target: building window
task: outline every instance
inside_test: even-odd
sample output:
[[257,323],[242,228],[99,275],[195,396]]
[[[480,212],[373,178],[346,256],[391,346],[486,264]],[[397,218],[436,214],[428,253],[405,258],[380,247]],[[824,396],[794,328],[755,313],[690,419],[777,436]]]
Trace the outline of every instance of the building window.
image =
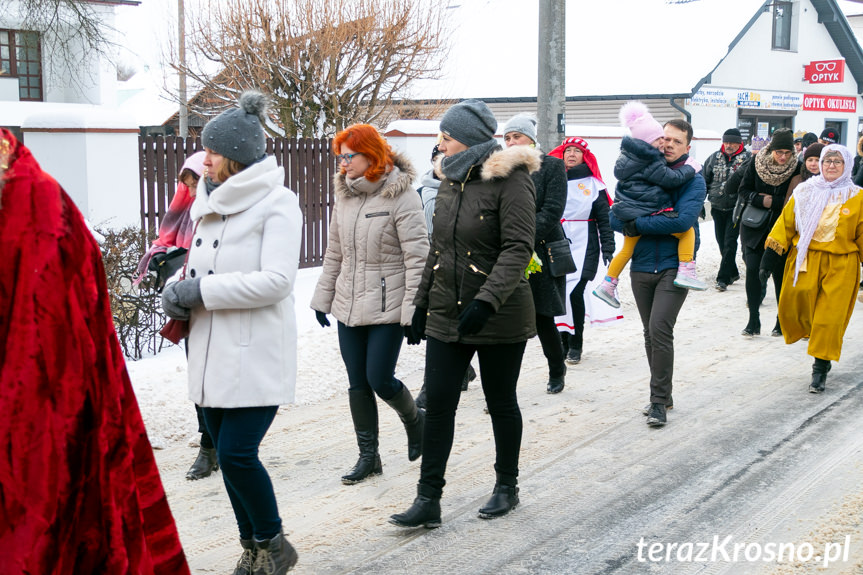
[[19,81],[19,100],[24,101],[42,101],[43,95],[40,36],[38,32],[0,29],[0,75],[13,77],[17,77]]
[[776,50],[791,50],[792,14],[792,2],[788,1],[773,0],[773,19],[772,48]]

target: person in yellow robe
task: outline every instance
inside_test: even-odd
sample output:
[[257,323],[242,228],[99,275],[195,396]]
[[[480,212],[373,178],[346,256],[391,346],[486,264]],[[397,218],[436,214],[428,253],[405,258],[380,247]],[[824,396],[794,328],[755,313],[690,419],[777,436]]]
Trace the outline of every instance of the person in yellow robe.
[[[823,149],[820,156],[821,174],[798,185],[765,242],[767,259],[776,258],[789,251],[778,307],[778,314],[785,342],[791,344],[803,338],[809,337],[807,353],[815,358],[809,392],[822,393],[832,361],[839,361],[844,334],[854,308],[860,279],[860,265],[863,255],[863,190],[852,182],[853,157],[846,147],[832,143]],[[770,263],[762,261],[762,279],[766,278]]]

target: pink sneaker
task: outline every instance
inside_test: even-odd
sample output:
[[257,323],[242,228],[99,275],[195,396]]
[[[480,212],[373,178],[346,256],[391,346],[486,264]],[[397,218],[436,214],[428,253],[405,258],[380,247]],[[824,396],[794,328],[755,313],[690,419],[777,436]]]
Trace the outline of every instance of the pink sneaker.
[[619,308],[621,304],[617,296],[617,290],[618,278],[612,278],[606,275],[603,280],[592,293],[601,300],[610,306],[615,308]]
[[680,262],[678,268],[677,275],[674,281],[674,285],[681,288],[702,291],[707,289],[707,285],[705,283],[698,279],[696,272],[696,265],[694,260],[689,262]]

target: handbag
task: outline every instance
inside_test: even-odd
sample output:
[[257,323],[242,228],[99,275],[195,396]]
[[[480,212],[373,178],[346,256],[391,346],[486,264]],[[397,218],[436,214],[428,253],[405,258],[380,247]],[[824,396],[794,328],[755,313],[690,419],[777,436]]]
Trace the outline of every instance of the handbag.
[[[170,318],[161,329],[159,333],[164,338],[176,345],[181,341],[187,338],[190,332],[190,325],[189,320],[178,320]],[[188,262],[189,250],[183,250],[185,257],[182,263],[182,270],[179,280],[185,279],[187,262]],[[193,233],[193,237],[196,232],[197,228],[197,221]],[[179,248],[171,253],[175,253],[183,248]],[[179,258],[174,257],[175,261]]]
[[751,228],[760,228],[766,223],[769,215],[769,209],[756,206],[750,203],[744,208],[741,218],[742,225]]
[[554,277],[561,277],[574,272],[577,270],[570,248],[570,240],[564,237],[563,239],[545,243],[548,259],[548,265],[550,274]]

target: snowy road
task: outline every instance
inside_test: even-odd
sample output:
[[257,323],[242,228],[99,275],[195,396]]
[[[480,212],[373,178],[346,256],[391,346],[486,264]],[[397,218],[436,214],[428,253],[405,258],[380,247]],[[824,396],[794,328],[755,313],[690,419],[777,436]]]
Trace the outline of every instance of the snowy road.
[[[863,573],[863,438],[859,424],[863,410],[863,358],[859,312],[850,323],[841,362],[833,364],[824,395],[807,394],[811,362],[803,342],[790,346],[768,335],[748,339],[738,335],[746,320],[743,286],[737,282],[726,292],[693,292],[684,306],[676,330],[675,406],[664,429],[648,429],[641,411],[649,393],[640,326],[626,279],[622,281],[625,320],[612,328],[587,329],[583,363],[570,368],[562,395],[546,395],[544,361],[537,340],[529,342],[518,391],[525,425],[520,467],[521,505],[508,516],[489,522],[475,515],[494,484],[491,428],[477,382],[462,397],[442,505],[444,526],[436,530],[401,530],[387,523],[388,515],[405,510],[414,497],[420,462],[408,463],[404,433],[396,414],[380,403],[383,475],[351,487],[338,480],[357,458],[345,392],[316,402],[282,409],[262,447],[262,456],[273,478],[286,530],[300,554],[298,574],[382,573],[609,574],[740,574]],[[240,552],[232,516],[220,475],[191,483],[183,477],[196,452],[186,442],[170,439],[155,453],[193,573],[229,573]],[[335,330],[318,330],[304,360],[341,379],[344,371],[335,354],[323,356],[321,350],[336,347]],[[404,348],[397,373],[414,392],[420,387],[422,349]],[[716,273],[710,245],[702,249],[699,265],[706,280]],[[784,544],[785,559],[792,544],[796,558],[813,554],[809,561],[766,561]],[[769,330],[776,305],[770,294],[762,307],[762,323]],[[155,411],[137,391],[149,426]],[[837,559],[824,570],[824,554]]]

